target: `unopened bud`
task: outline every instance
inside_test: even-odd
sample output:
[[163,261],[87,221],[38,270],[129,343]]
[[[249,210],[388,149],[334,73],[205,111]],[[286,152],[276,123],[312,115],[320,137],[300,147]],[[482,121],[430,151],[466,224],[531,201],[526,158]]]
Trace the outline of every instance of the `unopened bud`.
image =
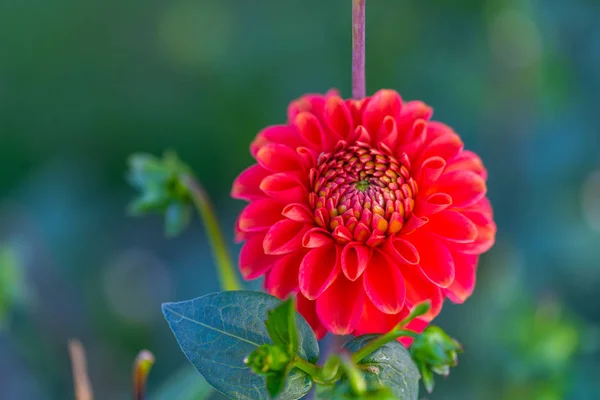
[[255,373],[264,375],[273,372],[283,371],[289,363],[290,359],[282,348],[278,346],[265,344],[259,347],[248,356],[243,362],[252,369]]

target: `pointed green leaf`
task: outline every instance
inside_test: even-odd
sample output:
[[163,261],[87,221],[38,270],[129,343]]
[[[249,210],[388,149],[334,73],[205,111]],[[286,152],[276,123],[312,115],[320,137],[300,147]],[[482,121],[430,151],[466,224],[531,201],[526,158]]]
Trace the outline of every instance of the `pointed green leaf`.
[[[281,305],[281,300],[264,293],[245,291],[232,291],[210,294],[193,300],[176,303],[163,304],[163,312],[185,355],[211,385],[229,397],[242,400],[267,399],[267,391],[264,377],[254,374],[244,362],[245,358],[262,344],[272,344],[264,322],[267,317],[267,311]],[[297,312],[295,316],[299,343],[298,354],[303,358],[313,362],[318,359],[319,351],[317,341],[311,328]],[[308,392],[312,384],[310,378],[300,370],[293,369],[285,383],[284,390],[278,398],[282,400],[294,400],[302,397]]]
[[295,318],[296,310],[295,312],[293,301],[289,298],[276,308],[268,311],[268,316],[265,322],[266,328],[274,344],[281,346],[290,358],[294,358],[298,352],[298,337],[296,327]]
[[284,370],[271,374],[266,377],[266,386],[268,393],[271,398],[276,398],[284,389],[287,377],[288,377],[291,370],[291,368],[289,367]]

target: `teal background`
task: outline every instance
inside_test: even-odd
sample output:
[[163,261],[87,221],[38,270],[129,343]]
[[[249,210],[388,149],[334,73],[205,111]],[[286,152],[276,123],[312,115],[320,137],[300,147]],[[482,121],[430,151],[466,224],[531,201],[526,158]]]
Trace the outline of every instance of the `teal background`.
[[[288,102],[306,92],[324,92],[333,87],[350,96],[350,0],[145,0],[0,0],[0,398],[10,400],[74,398],[66,345],[68,338],[80,337],[87,350],[96,399],[129,399],[131,363],[139,349],[150,348],[158,358],[149,383],[152,390],[186,362],[160,313],[160,302],[192,298],[218,289],[207,240],[198,220],[178,239],[166,241],[160,217],[127,218],[126,205],[134,194],[124,180],[126,156],[135,151],[158,153],[173,148],[194,169],[212,197],[228,238],[232,238],[232,225],[243,204],[228,197],[233,178],[252,162],[247,146],[261,127],[284,121]],[[427,0],[367,1],[367,87],[370,94],[382,87],[397,89],[406,100],[421,99],[435,108],[434,118],[446,122],[461,134],[468,148],[480,154],[489,170],[489,195],[494,206],[499,230],[496,246],[482,258],[475,295],[463,306],[447,305],[437,322],[466,347],[458,366],[447,379],[439,378],[436,390],[428,399],[596,399],[599,392],[600,246],[600,2],[596,0]]]

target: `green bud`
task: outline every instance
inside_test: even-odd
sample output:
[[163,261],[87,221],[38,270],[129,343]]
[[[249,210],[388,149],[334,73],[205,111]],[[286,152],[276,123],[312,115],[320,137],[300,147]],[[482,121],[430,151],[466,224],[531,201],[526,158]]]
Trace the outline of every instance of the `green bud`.
[[260,346],[247,357],[243,362],[248,366],[257,374],[266,375],[270,373],[284,371],[290,362],[291,361],[285,350],[280,347],[281,346],[265,344]]
[[455,340],[446,334],[441,328],[434,326],[430,326],[420,335],[415,340],[410,348],[411,355],[420,370],[425,387],[430,394],[434,387],[433,373],[446,377],[450,372],[450,367],[455,367],[458,363],[458,353],[462,351],[462,346]]
[[139,191],[139,196],[131,202],[129,209],[132,215],[143,215],[149,213],[165,214],[165,229],[167,236],[172,237],[177,235],[188,225],[192,212],[191,196],[188,189],[182,181],[183,177],[190,173],[189,167],[180,161],[174,153],[167,152],[162,158],[147,154],[134,154],[128,159],[129,167],[127,177],[131,185]]
[[431,306],[431,302],[428,300],[425,301],[420,303],[415,306],[407,317],[401,321],[398,325],[398,327],[404,327],[414,319],[420,316],[425,314],[430,310]]

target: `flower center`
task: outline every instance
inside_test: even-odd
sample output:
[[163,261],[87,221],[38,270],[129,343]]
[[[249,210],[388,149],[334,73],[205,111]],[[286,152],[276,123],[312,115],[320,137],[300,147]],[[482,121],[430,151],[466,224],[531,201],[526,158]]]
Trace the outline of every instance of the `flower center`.
[[385,154],[362,143],[357,143],[332,152],[321,154],[316,167],[310,171],[310,187],[312,191],[309,195],[309,203],[313,210],[316,224],[321,227],[330,231],[339,242],[359,241],[375,247],[382,243],[386,236],[399,232],[412,213],[415,204],[414,199],[418,189],[416,183],[410,175],[408,168],[392,156]]

